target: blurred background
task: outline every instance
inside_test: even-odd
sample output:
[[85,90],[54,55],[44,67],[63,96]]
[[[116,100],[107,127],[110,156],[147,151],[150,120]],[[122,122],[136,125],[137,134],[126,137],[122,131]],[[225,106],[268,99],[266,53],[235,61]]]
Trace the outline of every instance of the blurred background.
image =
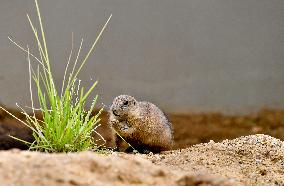
[[[74,32],[74,50],[78,50],[81,38],[85,38],[82,54],[86,53],[110,14],[113,14],[113,18],[82,72],[80,77],[85,85],[89,85],[95,80],[100,80],[96,92],[101,97],[98,106],[109,105],[114,97],[120,94],[131,94],[139,100],[147,100],[155,103],[167,112],[178,113],[185,113],[191,111],[219,111],[227,113],[241,113],[255,111],[264,107],[279,108],[284,108],[284,0],[241,0],[237,1],[229,0],[181,0],[177,1],[167,0],[141,0],[137,1],[129,0],[59,0],[40,0],[40,5],[53,69],[56,81],[60,85],[62,80],[65,67],[71,47],[71,33]],[[16,102],[23,106],[30,105],[29,94],[27,55],[10,43],[7,37],[11,36],[15,41],[24,46],[29,45],[34,53],[37,54],[35,41],[26,16],[28,12],[36,23],[35,8],[33,0],[1,0],[0,8],[0,103],[14,107]]]
[[[145,100],[155,103],[167,113],[174,129],[175,149],[185,148],[194,144],[235,138],[240,136],[261,133],[284,140],[284,4],[284,0],[181,0],[177,1],[169,0],[119,0],[39,0],[41,12],[43,18],[53,73],[59,90],[60,90],[65,68],[71,48],[72,41],[71,37],[74,33],[74,53],[78,50],[82,38],[84,38],[81,59],[88,51],[109,15],[113,14],[112,19],[93,53],[79,76],[85,86],[90,86],[95,79],[99,81],[96,91],[92,96],[99,95],[98,107],[108,107],[115,96],[122,94],[132,95],[139,100]],[[30,106],[29,85],[27,54],[21,51],[8,40],[8,35],[25,48],[28,44],[32,53],[38,55],[36,44],[26,14],[30,15],[34,23],[37,23],[34,0],[1,0],[0,8],[0,103],[10,108],[10,112],[23,120],[26,118],[17,111],[15,103],[24,106]],[[18,148],[27,149],[26,145],[9,137],[8,134],[33,142],[32,131],[0,109],[0,149]],[[101,126],[97,130],[107,140],[106,147],[114,146],[113,135],[107,123],[108,116],[105,111],[101,116]]]

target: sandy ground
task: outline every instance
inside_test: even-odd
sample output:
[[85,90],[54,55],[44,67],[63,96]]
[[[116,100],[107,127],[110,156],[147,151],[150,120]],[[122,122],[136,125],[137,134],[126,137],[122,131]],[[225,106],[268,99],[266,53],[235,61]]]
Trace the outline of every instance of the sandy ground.
[[114,152],[107,155],[100,155],[92,152],[88,152],[64,154],[51,154],[16,150],[0,151],[0,183],[7,186],[18,185],[73,185],[173,185],[181,186],[202,185],[268,185],[284,185],[284,142],[267,135],[253,135],[241,137],[233,140],[228,140],[218,143],[212,141],[208,143],[199,144],[186,149],[170,151],[159,154],[128,154]]
[[164,155],[153,155],[148,157],[154,164],[167,166],[175,170],[179,170],[191,172],[201,171],[216,175],[221,175],[240,184],[249,185],[284,185],[284,142],[270,136],[258,134],[260,135],[254,135],[246,136],[231,140],[225,140],[219,143],[212,142],[201,144],[199,144],[189,148],[165,153]]
[[[0,185],[12,186],[17,185],[121,185],[176,185],[180,186],[205,185],[284,185],[284,111],[266,109],[257,113],[241,116],[228,116],[217,113],[193,113],[182,115],[170,114],[169,117],[174,125],[175,146],[173,151],[163,152],[159,154],[130,154],[114,152],[104,155],[88,152],[65,154],[50,154],[35,152],[30,152],[16,149],[6,150],[12,148],[26,149],[28,147],[6,136],[10,134],[32,142],[32,134],[26,127],[4,113],[0,111],[0,159]],[[106,146],[113,147],[113,138],[106,126],[107,117],[105,112],[102,117],[102,125],[99,130],[107,141]],[[15,110],[9,110],[19,117],[25,119]],[[268,135],[250,135],[263,132]]]
[[[174,149],[179,149],[186,148],[194,144],[205,143],[213,140],[217,142],[226,139],[233,139],[242,136],[261,133],[269,135],[279,139],[284,140],[284,110],[263,109],[258,112],[240,116],[241,115],[230,116],[219,113],[199,113],[177,114],[167,114],[173,124],[174,132],[174,138],[175,142]],[[21,143],[8,137],[7,133],[12,135],[28,141],[33,141],[32,135],[30,130],[22,124],[12,118],[4,112],[0,110],[0,150],[14,148],[27,149],[27,147]],[[113,135],[107,126],[107,115],[104,111],[101,118],[101,125],[98,129],[98,132],[103,135],[107,142],[105,145],[108,147],[114,147]],[[24,120],[25,118],[16,110],[8,109],[14,114]],[[99,139],[97,135],[93,135],[97,139]]]

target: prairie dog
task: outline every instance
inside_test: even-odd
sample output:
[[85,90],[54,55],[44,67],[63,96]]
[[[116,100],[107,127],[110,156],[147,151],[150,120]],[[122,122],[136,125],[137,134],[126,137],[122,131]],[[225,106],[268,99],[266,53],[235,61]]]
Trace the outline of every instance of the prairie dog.
[[124,151],[127,146],[125,142],[126,141],[133,147],[140,152],[145,153],[150,152],[158,152],[172,149],[173,142],[173,138],[172,125],[167,118],[163,112],[156,106],[152,103],[143,101],[144,102],[140,102],[136,101],[134,97],[127,95],[122,95],[115,97],[109,111],[109,124],[125,141],[124,141],[116,134],[116,144],[119,151]]

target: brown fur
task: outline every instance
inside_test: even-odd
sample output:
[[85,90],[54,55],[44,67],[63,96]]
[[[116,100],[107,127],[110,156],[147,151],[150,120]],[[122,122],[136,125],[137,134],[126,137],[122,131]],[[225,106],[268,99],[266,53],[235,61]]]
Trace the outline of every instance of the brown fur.
[[[110,116],[109,121],[110,126],[121,136],[133,147],[140,152],[158,152],[172,149],[173,142],[172,125],[168,120],[165,115],[158,107],[151,103],[147,102],[137,102],[132,96],[122,95],[115,98],[109,112]],[[117,135],[116,140],[117,146],[119,151],[124,151],[128,144]]]

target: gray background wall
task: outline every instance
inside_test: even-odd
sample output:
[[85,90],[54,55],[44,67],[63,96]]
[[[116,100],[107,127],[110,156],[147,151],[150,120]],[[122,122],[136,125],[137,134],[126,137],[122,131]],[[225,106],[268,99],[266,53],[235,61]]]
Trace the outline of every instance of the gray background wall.
[[[107,29],[81,75],[81,79],[88,85],[95,79],[100,80],[97,92],[100,96],[100,102],[109,105],[114,96],[124,93],[133,95],[139,99],[145,99],[154,102],[167,111],[182,112],[193,110],[201,111],[212,110],[239,112],[255,110],[265,107],[284,107],[284,12],[284,0],[278,0],[154,0],[80,0],[39,0],[45,24],[48,46],[57,83],[62,80],[64,69],[71,46],[71,32],[74,32],[75,48],[78,48],[81,36],[85,39],[83,54],[87,51],[107,17],[112,13],[113,17]],[[35,8],[32,0],[1,0],[0,5],[0,102],[12,106],[17,102],[22,105],[30,105],[29,99],[28,76],[28,65],[25,54],[9,43],[7,36],[11,36],[18,42],[24,45],[35,45],[30,27],[25,16],[27,12],[35,20]]]

